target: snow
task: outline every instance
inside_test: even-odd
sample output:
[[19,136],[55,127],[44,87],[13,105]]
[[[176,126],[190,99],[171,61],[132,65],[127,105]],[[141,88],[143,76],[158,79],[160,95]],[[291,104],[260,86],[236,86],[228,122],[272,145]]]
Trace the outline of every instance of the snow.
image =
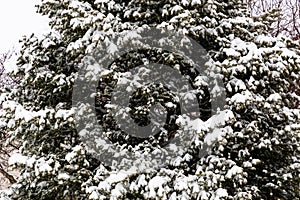
[[[224,173],[229,182],[233,181],[232,195],[244,190],[238,185],[234,185],[243,172],[243,168],[250,168],[254,165],[262,162],[257,159],[251,159],[253,155],[249,155],[250,159],[251,160],[243,162],[242,167],[237,166],[228,156],[219,152],[215,157],[210,154],[211,159],[202,158],[200,159],[196,178],[192,180],[191,176],[181,175],[182,167],[175,167],[183,164],[190,159],[188,154],[174,158],[174,166],[168,171],[161,168],[154,172],[141,174],[124,171],[112,171],[116,165],[113,168],[106,171],[97,169],[97,175],[88,177],[88,180],[81,180],[79,176],[81,174],[70,173],[76,180],[83,181],[82,192],[86,192],[87,196],[91,199],[99,199],[103,193],[113,199],[121,198],[125,191],[128,187],[136,192],[138,192],[146,198],[159,198],[166,195],[175,199],[183,199],[196,198],[198,193],[200,199],[225,199],[228,195],[227,189],[219,188],[225,180]],[[216,40],[222,46],[231,47],[223,51],[230,57],[225,61],[216,66],[225,71],[224,76],[224,81],[231,80],[225,87],[234,94],[230,99],[230,93],[228,96],[229,108],[235,108],[236,104],[246,104],[250,101],[260,103],[256,106],[263,105],[267,108],[271,108],[282,99],[281,94],[272,94],[266,100],[264,99],[265,93],[261,94],[255,94],[254,88],[263,83],[267,76],[260,80],[257,75],[261,72],[267,72],[274,77],[280,77],[285,72],[290,73],[286,69],[288,64],[278,60],[278,68],[273,71],[269,69],[271,63],[276,67],[276,63],[271,59],[267,62],[263,63],[261,59],[266,59],[261,55],[267,55],[268,52],[278,51],[279,47],[273,48],[259,48],[260,44],[254,43],[272,43],[274,40],[268,36],[260,36],[253,40],[255,33],[251,31],[252,36],[247,41],[253,42],[246,42],[236,37],[234,30],[230,36],[227,35],[222,38],[222,33]],[[192,120],[187,116],[180,116],[176,122],[188,130],[196,134],[196,139],[191,141],[195,142],[197,147],[200,147],[203,141],[210,145],[215,141],[219,141],[218,145],[221,152],[227,144],[232,151],[240,153],[248,153],[245,151],[239,151],[241,147],[236,144],[232,144],[228,138],[235,135],[244,139],[248,136],[247,130],[256,132],[259,124],[254,121],[248,125],[247,120],[238,112],[228,110],[219,112],[206,121],[198,119]],[[117,29],[122,31],[122,27],[127,30],[132,29],[131,25],[138,25],[139,23],[130,24],[130,18],[135,16],[139,17],[141,13],[140,9],[130,9],[135,6],[134,3],[124,9],[129,9],[123,14],[129,19],[127,24],[119,21],[118,17],[123,17],[122,12],[118,13],[117,7],[113,7],[115,2],[106,0],[97,0],[96,3],[102,4],[104,9],[100,9],[101,5],[97,5],[98,9],[91,8],[91,9],[81,13],[85,17],[89,18],[88,15],[98,15],[91,18],[94,24],[87,24],[90,19],[74,18],[77,13],[77,9],[85,9],[78,0],[72,1],[67,0],[63,3],[69,4],[67,15],[72,17],[65,20],[76,26],[88,25],[90,29],[84,40],[79,39],[68,46],[69,54],[84,52],[85,45],[89,45],[90,40],[96,41],[105,39],[107,32],[93,31],[93,29],[109,29],[113,26]],[[15,119],[6,120],[7,126],[12,128],[24,122],[30,122],[27,131],[36,134],[42,124],[47,123],[48,115],[55,116],[52,121],[60,122],[72,117],[72,111],[57,108],[50,111],[44,110],[35,113],[32,108],[18,105],[13,102],[8,102],[3,106],[15,111]],[[173,18],[167,22],[161,22],[162,26],[171,30],[179,26],[186,27],[181,29],[190,33],[200,37],[203,32],[217,34],[214,25],[218,23],[208,15],[201,22],[206,20],[208,24],[202,24],[197,27],[197,20],[194,8],[189,11],[183,11],[181,6],[173,4],[169,4],[169,6],[164,7],[165,11],[166,19]],[[70,179],[70,175],[62,170],[63,166],[55,168],[52,161],[43,159],[29,158],[20,154],[11,158],[10,163],[18,163],[25,164],[30,167],[36,167],[36,174],[43,172],[51,172],[56,177],[64,183],[66,179]],[[66,150],[54,159],[58,159],[65,155],[65,160],[72,163],[71,167],[77,166],[79,169],[82,162],[78,163],[77,157],[81,161],[86,164],[89,157],[86,156],[82,147],[78,145],[71,150]],[[249,27],[253,20],[240,17],[234,19],[224,20],[221,25],[228,28],[239,29],[239,25]],[[119,42],[114,43],[107,39],[108,53],[112,54],[118,52]],[[183,8],[188,9],[194,5],[204,4],[202,0],[184,0],[181,5],[189,5]],[[65,77],[57,75],[55,78],[57,85],[66,85],[68,82]],[[208,0],[207,3],[203,9],[215,9],[216,5],[221,6],[212,0]],[[130,79],[124,73],[124,77],[118,77],[118,84],[124,85],[128,83]],[[293,123],[297,123],[297,118],[289,113],[289,109],[284,110],[278,107],[284,114],[293,120]],[[134,39],[139,35],[132,35],[128,32],[123,42]],[[207,85],[208,81],[200,77],[197,81],[197,85]],[[289,123],[290,127],[288,128],[284,125],[281,129],[283,134],[285,134],[284,126],[289,133],[293,131],[293,125]],[[281,141],[279,140],[259,140],[263,145]],[[171,144],[169,149],[180,151],[179,145]],[[90,65],[95,68],[89,70],[90,74],[94,75],[99,67]],[[115,17],[105,11],[115,8]],[[80,135],[88,136],[89,130],[81,130]],[[43,47],[52,45],[51,41],[44,40]],[[282,55],[287,56],[292,56],[289,51],[282,50]],[[245,78],[246,72],[253,73],[249,81]],[[166,102],[165,107],[176,107],[172,102]],[[108,75],[111,71],[103,69],[101,75]],[[32,174],[32,169],[26,168],[28,176]],[[104,140],[99,140],[98,145],[105,145]],[[30,74],[27,70],[24,76],[31,78]],[[256,119],[263,120],[259,113],[254,113],[258,115]],[[186,97],[195,99],[190,92]],[[128,91],[134,90],[134,87],[127,86]],[[288,67],[292,67],[294,61],[290,61]],[[243,117],[243,121],[238,121],[238,123],[230,123],[239,120]],[[37,106],[37,110],[40,105],[32,103],[32,106]],[[285,174],[286,179],[290,178],[290,174]],[[83,50],[73,50],[83,46]],[[247,80],[238,80],[238,74],[242,74],[239,78]],[[43,156],[42,152],[36,152],[39,156]],[[99,12],[108,13],[107,17]],[[72,8],[76,8],[74,13],[71,13]],[[189,26],[194,26],[194,22],[196,27],[189,29]],[[107,107],[113,108],[111,103]],[[257,148],[257,146],[249,145],[253,148]],[[142,73],[143,67],[138,71]],[[275,56],[280,57],[280,52]],[[296,165],[293,165],[294,168],[300,167]],[[53,28],[59,28],[55,24]],[[33,181],[38,185],[39,181]],[[94,183],[97,186],[89,186]],[[246,185],[246,189],[252,189]],[[168,24],[173,22],[179,24]],[[170,16],[179,13],[177,16]],[[29,69],[33,66],[26,66]],[[29,57],[34,60],[34,56]],[[69,145],[67,149],[72,149]],[[211,14],[215,11],[210,10]],[[93,48],[97,49],[96,44]],[[36,124],[39,120],[40,125]],[[210,132],[205,136],[206,132]],[[56,160],[58,164],[60,160]],[[247,142],[254,142],[249,140]],[[234,160],[237,158],[230,158]]]
[[282,100],[282,96],[281,98],[280,94],[276,93],[272,94],[266,99],[266,100],[270,102],[274,101],[275,102]]
[[61,179],[66,180],[70,178],[70,176],[66,173],[59,173],[58,175],[58,179]]
[[[26,123],[27,122],[31,121],[34,118],[42,118],[39,120],[41,120],[46,117],[48,113],[52,113],[53,111],[53,109],[38,110],[40,111],[36,111],[38,112],[32,111],[34,112],[26,110],[22,105],[17,105],[15,102],[9,101],[3,103],[4,107],[9,107],[13,110],[15,110],[15,115],[15,120],[24,119]],[[70,112],[69,110],[68,112]],[[9,104],[6,104],[7,103]],[[15,109],[14,108],[15,106]]]
[[122,181],[128,177],[128,172],[122,171],[119,172],[115,174],[112,174],[105,180],[110,184]]
[[54,117],[57,118],[61,118],[65,120],[70,117],[74,114],[74,110],[72,109],[73,110],[68,110],[60,109],[56,112]]
[[252,167],[252,163],[248,161],[247,161],[243,163],[243,167],[247,168],[251,168]]
[[65,158],[69,163],[76,157],[77,153],[73,152],[69,152],[71,153],[66,154]]
[[82,3],[77,2],[79,1],[74,0],[72,1],[71,1],[69,5],[71,9],[72,8],[78,8],[83,5],[80,4]]
[[300,169],[300,163],[294,163],[290,165],[290,167],[292,170],[299,169]]
[[[228,84],[226,85],[226,89],[227,88],[229,92],[237,92],[241,90],[246,90],[246,86],[244,82],[242,80],[238,79],[234,79],[230,80]],[[233,86],[234,88],[231,87]]]
[[[208,134],[205,136],[204,141],[206,144],[211,145],[219,138],[222,137],[223,133],[221,128],[219,128],[223,126],[228,122],[235,121],[235,117],[232,111],[230,110],[223,110],[216,114],[206,121],[202,121],[202,120],[198,118],[193,120],[187,117],[183,116],[179,116],[176,120],[176,124],[177,124],[184,127],[184,130],[188,129],[189,130],[194,130],[198,133],[203,132],[201,131],[206,131],[210,130]],[[174,164],[176,163],[177,163],[177,165],[179,160],[175,160]],[[174,148],[176,151],[176,146]]]
[[98,185],[98,187],[100,190],[109,191],[111,187],[111,185],[106,181],[101,181]]
[[13,191],[11,189],[8,189],[4,190],[0,190],[0,200],[12,200],[12,199],[8,197],[8,196],[12,194]]
[[110,43],[108,49],[107,48],[108,54],[113,55],[117,52],[118,52],[118,48],[116,44],[112,43]]
[[253,23],[253,20],[251,18],[241,17],[237,16],[239,17],[232,18],[227,20],[234,24],[235,24],[250,25],[248,24]]
[[222,131],[219,129],[214,129],[212,133],[206,135],[205,139],[204,137],[204,142],[209,145],[212,145],[215,141],[216,143],[217,138],[222,135]]
[[15,118],[16,120],[20,119],[24,119],[26,121],[24,122],[29,122],[33,117],[34,119],[34,117],[33,113],[25,109],[24,108],[23,106],[19,105],[16,108],[15,114]]
[[2,108],[5,109],[9,109],[13,111],[14,111],[17,106],[17,103],[14,101],[13,101],[7,100],[9,101],[4,101],[2,105]]
[[[105,23],[103,26],[103,30],[106,31],[111,28],[111,24],[109,23]],[[114,48],[115,50],[116,49],[116,45],[112,47]],[[115,52],[116,50],[113,51]],[[110,46],[110,48],[111,48],[111,47]],[[110,53],[110,50],[109,51]]]
[[151,198],[155,198],[156,196],[155,188],[156,189],[163,189],[163,185],[167,183],[168,182],[168,178],[159,176],[156,176],[154,177],[150,180],[148,184],[149,192],[149,197]]
[[292,177],[294,176],[290,173],[286,173],[288,174],[283,174],[283,179],[286,180],[294,178]]
[[216,196],[215,200],[217,200],[221,197],[227,197],[228,195],[227,190],[222,188],[220,188],[216,190]]
[[225,124],[225,122],[231,121],[235,121],[235,117],[232,111],[230,110],[223,110],[218,113],[212,116],[207,122],[211,124],[211,127],[217,128],[216,127],[224,126]]
[[175,104],[171,102],[167,102],[166,104],[165,102],[165,106],[170,108],[175,107],[177,106]]
[[200,199],[203,200],[201,199],[205,200],[209,200],[209,193],[208,193],[205,191],[201,191],[200,194]]
[[276,38],[273,37],[269,35],[259,35],[255,38],[255,42],[262,44],[263,43],[271,44],[273,42],[275,43],[276,42]]
[[103,4],[108,2],[110,0],[96,0],[95,3],[96,4],[101,4],[99,3]]
[[238,93],[234,95],[231,97],[231,101],[236,103],[245,104],[245,103],[247,100],[251,100],[253,98],[252,94],[248,91],[243,91],[242,93]]
[[251,163],[254,165],[256,165],[262,162],[260,161],[262,160],[256,159],[252,159]]
[[182,0],[182,4],[185,6],[189,5],[190,1],[191,0]]
[[227,56],[232,57],[240,57],[241,55],[239,52],[231,48],[228,48],[224,49],[224,51],[225,52]]
[[95,199],[95,200],[99,199],[99,197],[97,191],[94,191],[90,194],[89,199]]
[[193,188],[192,193],[195,193],[196,194],[200,192],[200,187],[198,183],[197,182],[193,182]]
[[189,189],[188,188],[188,184],[187,177],[178,177],[175,181],[174,189],[180,191]]
[[51,162],[51,160],[45,161],[45,159],[43,158],[41,158],[37,160],[37,162],[35,170],[36,175],[40,174],[40,172],[51,172],[53,168],[49,165]]
[[297,58],[297,53],[296,55],[295,51],[290,50],[286,48],[282,48],[282,50],[281,48],[282,52],[281,56],[283,57],[290,58],[294,58],[292,57]]
[[122,184],[120,183],[119,182],[111,192],[111,198],[109,199],[120,199],[117,197],[121,197],[124,192],[125,194],[126,190]]
[[131,10],[126,10],[124,13],[124,18],[126,18],[130,17],[131,13]]
[[23,156],[23,155],[19,153],[16,153],[14,154],[9,158],[8,163],[9,165],[20,164],[26,164],[26,163],[28,159],[28,158],[27,156]]
[[32,168],[34,164],[36,161],[35,156],[30,157],[27,161],[26,164],[26,165],[31,168]]
[[220,26],[222,26],[228,29],[231,29],[232,28],[232,24],[230,22],[226,21],[222,21]]
[[137,186],[139,187],[148,185],[147,184],[146,178],[144,174],[142,174],[138,177]]
[[197,5],[201,5],[202,4],[201,0],[192,0],[191,5],[193,6]]
[[175,5],[171,10],[171,14],[174,15],[172,14],[179,13],[177,12],[183,10],[183,8],[181,6],[177,5]]
[[228,170],[227,174],[224,176],[229,179],[230,179],[234,176],[238,174],[241,174],[243,172],[243,168],[237,166],[233,166],[232,168]]
[[10,119],[6,126],[9,128],[13,128],[15,125],[15,120],[14,119]]
[[113,72],[113,70],[109,69],[104,69],[100,72],[99,76],[101,77],[106,76]]

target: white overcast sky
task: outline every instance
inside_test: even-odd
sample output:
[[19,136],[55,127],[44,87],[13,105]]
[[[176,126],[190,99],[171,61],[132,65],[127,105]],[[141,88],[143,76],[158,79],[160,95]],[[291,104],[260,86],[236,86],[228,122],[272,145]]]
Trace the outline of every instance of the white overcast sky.
[[30,35],[33,33],[37,33],[39,36],[46,32],[49,31],[48,22],[47,18],[42,16],[39,14],[35,13],[36,9],[34,6],[39,0],[0,0],[0,44],[0,54],[13,48],[18,49],[18,40],[24,35]]

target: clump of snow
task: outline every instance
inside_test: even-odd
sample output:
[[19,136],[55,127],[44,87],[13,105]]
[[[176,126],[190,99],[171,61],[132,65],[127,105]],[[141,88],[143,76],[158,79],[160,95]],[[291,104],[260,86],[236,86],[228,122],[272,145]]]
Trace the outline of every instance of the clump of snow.
[[252,163],[248,161],[244,162],[243,163],[243,167],[247,168],[251,168],[252,167]]
[[276,42],[276,38],[272,37],[273,36],[263,35],[258,35],[257,37],[256,35],[255,42],[262,44],[262,43],[271,44]]
[[204,142],[209,145],[212,145],[218,138],[218,137],[222,135],[222,133],[221,129],[214,129],[212,133],[206,135],[205,139],[204,137]]
[[225,177],[230,179],[234,176],[238,174],[241,174],[243,172],[243,168],[237,166],[233,166],[232,168],[228,170],[227,175],[226,173]]
[[174,184],[174,189],[180,191],[189,189],[188,188],[188,181],[187,179],[189,178],[185,177],[180,177],[176,178],[176,179],[174,183],[175,185]]
[[50,165],[52,162],[52,160],[47,160],[47,161],[43,158],[39,158],[41,159],[36,160],[35,171],[36,175],[39,175],[40,173],[44,174],[42,173],[47,173],[52,171],[53,169]]
[[121,171],[115,174],[112,174],[105,180],[110,184],[114,183],[119,182],[127,178],[128,176],[128,174],[123,171]]
[[19,164],[23,164],[25,165],[28,159],[28,158],[27,156],[23,156],[23,155],[19,153],[16,153],[14,154],[10,157],[8,161],[9,165]]
[[72,152],[68,153],[65,157],[65,159],[69,162],[71,162],[72,159],[76,157],[77,154],[75,152]]
[[165,106],[170,108],[175,107],[177,106],[175,104],[171,102],[167,102],[166,104],[165,102]]
[[105,191],[109,191],[111,189],[111,185],[106,181],[102,181],[98,184],[98,188],[101,190]]
[[72,110],[66,110],[60,109],[56,112],[55,117],[56,118],[61,118],[65,120],[74,114],[74,110],[70,109]]
[[66,154],[65,159],[69,162],[70,162],[75,158],[76,158],[77,155],[82,153],[83,149],[82,146],[78,145],[76,145],[76,146],[72,148],[72,152],[68,152],[70,153]]
[[251,163],[254,165],[256,165],[262,162],[260,161],[262,160],[256,159],[252,159]]
[[34,114],[31,112],[25,109],[24,108],[23,106],[19,105],[16,107],[15,114],[15,118],[16,120],[20,119],[24,119],[27,122],[31,121],[30,120],[34,118]]
[[238,110],[243,108],[250,102],[254,100],[253,97],[252,93],[250,91],[246,90],[247,91],[242,91],[241,93],[237,93],[232,96],[230,100],[230,102],[235,104],[237,109],[238,109]]
[[66,180],[70,178],[70,176],[66,173],[62,173],[58,174],[58,179],[61,179]]
[[115,187],[111,192],[111,199],[119,199],[119,197],[121,197],[126,191],[126,190],[123,185],[122,183],[118,183]]
[[225,52],[227,56],[234,57],[240,57],[241,55],[239,52],[234,50],[235,49],[230,48],[226,48],[225,50],[224,48],[224,52]]
[[163,190],[163,185],[165,185],[168,181],[169,179],[166,177],[156,176],[154,177],[150,180],[148,184],[149,192],[149,197],[151,198],[155,198],[157,194],[155,190],[157,189],[159,190]]
[[99,196],[97,191],[94,191],[90,194],[89,199],[95,199],[95,200],[99,199]]
[[228,195],[227,190],[222,188],[220,188],[216,190],[216,195],[215,200],[219,200],[221,196],[222,197],[227,197]]
[[5,190],[0,190],[0,200],[12,200],[12,199],[8,197],[12,194],[12,190],[11,189],[7,189]]
[[276,93],[272,94],[271,94],[266,100],[270,102],[273,102],[271,101],[276,102],[282,100],[282,96],[281,98],[280,94]]

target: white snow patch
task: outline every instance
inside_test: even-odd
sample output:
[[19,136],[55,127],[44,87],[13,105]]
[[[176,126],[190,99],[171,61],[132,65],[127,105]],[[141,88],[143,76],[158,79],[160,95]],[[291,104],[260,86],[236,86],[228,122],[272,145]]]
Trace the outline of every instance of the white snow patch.
[[109,191],[111,187],[111,185],[106,181],[101,181],[98,185],[98,187],[100,190]]
[[227,190],[222,188],[220,188],[216,190],[216,199],[219,199],[219,197],[227,197],[228,195]]
[[75,152],[71,152],[67,154],[66,153],[65,159],[69,162],[74,158],[75,158],[77,154]]
[[171,102],[167,102],[165,105],[165,106],[170,108],[175,107],[177,106],[175,104]]
[[238,93],[232,96],[231,99],[232,102],[244,104],[247,100],[251,100],[253,98],[251,93],[248,91],[243,91],[242,93]]
[[35,117],[33,113],[25,109],[24,108],[23,106],[19,105],[16,107],[15,114],[15,118],[16,120],[20,119],[24,119],[27,123],[28,122]]
[[227,56],[236,57],[240,57],[241,55],[239,52],[231,48],[228,48],[224,49],[224,51],[225,52]]
[[[52,167],[50,166],[48,162],[47,162],[42,158],[43,159],[39,159],[39,162],[37,166],[36,165],[37,169],[36,167],[36,173],[37,171],[42,172],[48,172],[52,171]],[[37,174],[39,174],[38,172]]]
[[[111,192],[111,196],[114,197],[118,198],[118,197],[122,196],[122,194],[126,192],[126,190],[122,184],[120,183],[119,182]],[[110,198],[113,199],[115,198]]]
[[95,199],[95,200],[99,199],[98,192],[96,191],[94,191],[90,194],[89,199]]
[[16,153],[14,154],[10,157],[8,161],[9,165],[20,164],[26,164],[26,163],[28,159],[28,158],[27,156],[23,156],[23,155],[19,153]]
[[266,99],[267,101],[276,102],[282,100],[282,97],[279,95],[281,94],[275,93],[273,94],[272,94]]
[[155,188],[156,190],[156,188],[161,189],[163,189],[162,186],[168,182],[168,179],[165,177],[157,176],[153,178],[149,181],[148,186],[150,191],[149,193],[149,197],[151,198],[155,198],[156,196]]
[[238,174],[241,174],[243,172],[243,168],[237,166],[233,166],[230,170],[229,169],[225,177],[230,179],[234,176]]
[[10,189],[6,189],[4,190],[0,190],[0,200],[13,200],[7,196],[14,194],[12,193],[14,192]]
[[66,173],[61,173],[58,175],[58,179],[61,179],[66,180],[70,178],[70,176]]
[[128,173],[125,172],[125,171],[121,171],[115,174],[112,174],[105,180],[110,184],[122,181],[128,177]]

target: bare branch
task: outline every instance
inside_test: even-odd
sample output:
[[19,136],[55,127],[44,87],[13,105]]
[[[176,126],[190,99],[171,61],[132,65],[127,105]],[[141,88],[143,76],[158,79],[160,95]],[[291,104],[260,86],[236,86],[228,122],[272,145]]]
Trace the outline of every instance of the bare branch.
[[275,20],[271,25],[269,31],[273,36],[277,36],[281,34],[288,36],[295,40],[300,38],[300,0],[244,0],[244,2],[247,6],[250,14],[253,17],[261,16],[267,13],[273,12],[275,8],[279,13]]

